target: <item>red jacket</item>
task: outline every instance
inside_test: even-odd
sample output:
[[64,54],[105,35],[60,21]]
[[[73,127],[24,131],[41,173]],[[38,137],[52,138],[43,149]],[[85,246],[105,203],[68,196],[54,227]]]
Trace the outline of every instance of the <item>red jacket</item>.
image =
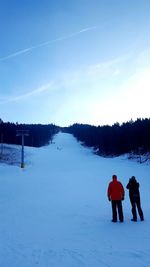
[[113,181],[109,183],[107,194],[107,195],[110,201],[111,200],[123,200],[124,198],[124,194],[125,194],[123,186],[121,183],[122,182],[117,181],[117,177],[115,177],[117,176],[113,177]]

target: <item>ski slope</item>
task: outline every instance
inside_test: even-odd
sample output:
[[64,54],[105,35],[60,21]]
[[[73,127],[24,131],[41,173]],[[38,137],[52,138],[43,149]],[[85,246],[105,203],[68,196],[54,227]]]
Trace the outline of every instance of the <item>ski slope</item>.
[[[55,136],[53,144],[40,148],[25,148],[27,156],[26,160],[28,164],[24,170],[16,166],[0,165],[0,266],[5,267],[134,267],[150,267],[150,196],[149,192],[150,188],[150,166],[129,161],[122,157],[114,158],[102,158],[93,154],[91,150],[80,145],[72,135],[60,133]],[[142,206],[144,212],[145,218],[144,222],[139,221],[136,223],[130,221],[131,217],[130,205],[127,190],[123,205],[125,222],[113,224],[111,221],[111,206],[107,199],[106,193],[108,184],[111,180],[112,174],[116,174],[125,187],[130,177],[134,174],[140,183]]]

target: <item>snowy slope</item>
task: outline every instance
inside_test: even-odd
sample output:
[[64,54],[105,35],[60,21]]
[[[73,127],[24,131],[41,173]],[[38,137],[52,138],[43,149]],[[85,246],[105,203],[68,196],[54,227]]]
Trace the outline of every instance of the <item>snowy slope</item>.
[[[120,267],[150,267],[150,199],[149,195],[150,181],[149,173],[150,166],[142,165],[121,158],[105,159],[92,154],[91,150],[84,148],[74,139],[72,135],[60,133],[55,136],[54,144],[41,148],[25,148],[26,152],[30,154],[30,163],[24,169],[14,166],[0,165],[0,266],[5,267]],[[141,191],[142,205],[146,221],[134,223],[130,221],[131,217],[130,205],[127,190],[125,200],[123,204],[125,220],[123,224],[117,223],[115,224],[111,223],[111,209],[110,202],[107,201],[106,193],[108,184],[111,179],[112,174],[117,174],[125,187],[132,174],[136,176],[141,185]]]

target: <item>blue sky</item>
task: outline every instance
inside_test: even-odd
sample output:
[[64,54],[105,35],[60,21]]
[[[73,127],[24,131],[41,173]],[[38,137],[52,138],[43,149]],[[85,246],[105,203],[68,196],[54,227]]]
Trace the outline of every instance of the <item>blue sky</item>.
[[97,125],[112,124],[116,122],[121,123],[132,119],[149,117],[150,65],[150,0],[41,0],[0,0],[0,34],[1,38],[0,47],[0,117],[5,121],[24,123],[54,123],[61,126],[67,126],[76,122]]

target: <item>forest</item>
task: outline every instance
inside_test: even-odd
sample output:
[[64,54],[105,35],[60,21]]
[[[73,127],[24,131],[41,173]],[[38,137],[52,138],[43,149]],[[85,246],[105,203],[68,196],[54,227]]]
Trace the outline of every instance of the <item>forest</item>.
[[116,123],[112,125],[96,126],[85,124],[80,124],[76,123],[68,127],[60,127],[53,124],[49,124],[45,125],[41,124],[20,124],[16,123],[4,122],[0,118],[0,142],[10,144],[21,144],[22,140],[20,134],[18,136],[18,132],[23,131],[27,131],[27,137],[25,134],[24,143],[27,146],[40,147],[48,144],[52,141],[53,137],[57,132],[61,131],[73,134],[83,145],[94,148],[95,152],[99,155],[106,156],[118,156],[127,153],[142,154],[150,152],[150,119],[146,118],[144,119],[138,119],[135,121],[131,120],[122,124]]
[[63,129],[63,131],[73,134],[77,139],[77,140],[81,141],[83,145],[94,148],[97,154],[105,156],[118,156],[125,153],[129,153],[142,154],[150,152],[150,119],[147,118],[143,119],[138,119],[135,121],[131,120],[128,122],[122,124],[116,123],[111,126],[107,125],[103,126],[94,126],[86,124],[79,124],[77,123]]
[[43,125],[41,124],[20,124],[16,123],[4,122],[0,118],[0,142],[3,143],[12,144],[16,144],[20,145],[22,142],[22,138],[20,134],[24,131],[28,134],[24,136],[24,145],[28,146],[39,147],[46,145],[50,142],[51,142],[54,135],[59,131],[59,127],[52,124]]

